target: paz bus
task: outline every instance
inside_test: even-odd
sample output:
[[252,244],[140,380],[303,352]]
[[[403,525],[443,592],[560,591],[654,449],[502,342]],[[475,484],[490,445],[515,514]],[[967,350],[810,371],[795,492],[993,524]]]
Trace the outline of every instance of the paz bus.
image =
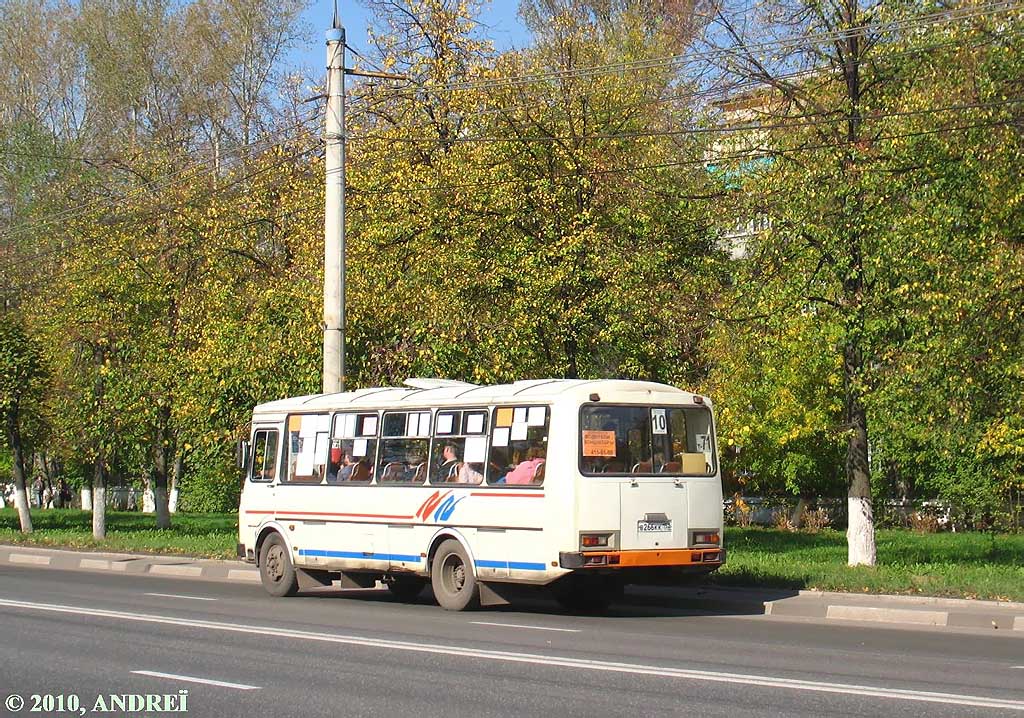
[[506,603],[523,586],[549,587],[563,606],[580,609],[601,608],[617,598],[625,584],[671,582],[713,571],[724,563],[722,494],[711,402],[707,398],[663,384],[621,380],[532,380],[491,387],[438,379],[408,379],[405,385],[284,399],[257,405],[253,413],[250,436],[238,452],[245,476],[239,511],[239,557],[258,565],[263,586],[271,595],[284,596],[317,586],[374,587],[381,580],[399,600],[413,601],[429,583],[436,601],[448,611]]

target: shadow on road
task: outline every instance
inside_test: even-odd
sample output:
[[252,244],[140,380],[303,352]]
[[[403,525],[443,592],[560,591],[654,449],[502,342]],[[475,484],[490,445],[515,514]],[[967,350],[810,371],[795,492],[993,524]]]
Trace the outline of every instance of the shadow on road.
[[[698,586],[676,587],[627,587],[624,597],[603,611],[571,611],[563,608],[546,590],[519,586],[509,605],[483,607],[479,612],[563,615],[599,615],[609,618],[650,618],[663,617],[764,615],[764,602],[796,597],[799,591],[793,589],[765,589],[754,592]],[[326,588],[302,592],[300,596],[313,600],[337,600],[431,606],[438,607],[428,586],[411,602],[398,601],[387,589],[350,589]]]

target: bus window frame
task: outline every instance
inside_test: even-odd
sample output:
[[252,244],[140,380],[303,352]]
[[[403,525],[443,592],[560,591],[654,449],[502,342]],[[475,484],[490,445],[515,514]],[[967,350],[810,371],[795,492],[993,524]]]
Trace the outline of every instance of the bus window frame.
[[[278,473],[277,483],[281,485],[294,486],[322,486],[327,485],[326,478],[328,464],[324,464],[324,474],[319,481],[305,480],[292,480],[290,476],[286,476],[290,468],[290,461],[291,445],[289,440],[288,444],[282,444],[282,448],[288,449],[281,452],[282,465]],[[337,410],[321,411],[291,412],[286,415],[284,427],[284,435],[286,439],[291,432],[289,425],[292,416],[322,416],[326,414],[329,418],[328,443],[328,460],[331,435]]]
[[[579,405],[577,429],[577,469],[582,476],[593,478],[636,478],[713,479],[718,476],[720,460],[717,449],[717,428],[713,412],[709,406],[698,404],[681,405],[677,404],[654,404],[587,402]],[[711,472],[702,474],[664,473],[652,471],[648,472],[597,472],[584,470],[583,439],[583,412],[588,408],[635,408],[658,409],[695,409],[705,411],[710,415],[709,429],[711,433],[713,466]]]
[[[543,491],[547,482],[547,468],[551,443],[550,436],[553,420],[553,407],[551,403],[518,401],[510,404],[492,404],[489,410],[489,431],[487,449],[487,460],[485,467],[484,481],[477,486],[496,490],[521,489],[538,490]],[[542,406],[545,410],[545,424],[546,434],[544,445],[545,454],[544,461],[544,474],[540,484],[506,484],[501,480],[507,475],[507,471],[502,472],[500,476],[492,480],[491,474],[494,433],[497,428],[507,428],[497,426],[497,412],[501,409],[509,409],[513,411],[517,408],[529,409]]]
[[[260,426],[254,427],[252,435],[252,447],[247,467],[248,481],[253,483],[268,484],[274,483],[280,477],[281,463],[281,432],[279,427],[275,425],[273,426]],[[270,478],[255,478],[254,470],[254,465],[256,454],[256,448],[257,438],[260,433],[277,434],[276,449],[277,454],[276,458],[278,466],[275,469],[275,476]]]
[[[378,414],[377,450],[374,464],[372,481],[365,485],[406,488],[430,486],[429,479],[432,445],[433,441],[435,416],[439,409],[432,406],[425,407],[408,407],[384,409],[377,410]],[[424,439],[427,443],[427,454],[423,463],[424,469],[424,478],[421,482],[405,481],[393,481],[385,482],[381,481],[384,471],[380,464],[383,453],[384,441],[393,440]],[[428,425],[430,429],[426,436],[385,436],[385,419],[390,414],[425,413],[429,414]]]

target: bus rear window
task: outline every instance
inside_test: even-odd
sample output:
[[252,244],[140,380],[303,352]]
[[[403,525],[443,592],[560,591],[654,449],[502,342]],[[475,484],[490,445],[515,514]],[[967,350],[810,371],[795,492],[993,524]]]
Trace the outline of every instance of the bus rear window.
[[606,474],[708,476],[715,474],[715,458],[710,410],[700,407],[675,407],[590,405],[581,409],[581,471],[587,475]]

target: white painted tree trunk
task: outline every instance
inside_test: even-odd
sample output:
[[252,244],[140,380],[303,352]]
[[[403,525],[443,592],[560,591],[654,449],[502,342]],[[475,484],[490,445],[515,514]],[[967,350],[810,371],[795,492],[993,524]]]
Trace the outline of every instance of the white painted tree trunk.
[[106,487],[102,485],[94,487],[92,516],[93,536],[97,540],[105,538],[106,532]]
[[173,514],[176,513],[179,493],[177,488],[173,488],[169,495],[168,503],[168,507],[169,513]]
[[83,487],[81,490],[81,508],[85,511],[92,511],[92,491],[90,487]]
[[14,497],[14,503],[17,509],[19,516],[20,525],[23,532],[32,532],[33,529],[31,519],[27,490],[23,487],[16,487]]
[[848,548],[848,564],[852,566],[859,565],[875,565],[876,559],[876,550],[872,507],[870,498],[860,497],[848,497],[848,528],[847,532]]
[[147,486],[143,493],[143,513],[154,513],[156,508],[153,490]]

